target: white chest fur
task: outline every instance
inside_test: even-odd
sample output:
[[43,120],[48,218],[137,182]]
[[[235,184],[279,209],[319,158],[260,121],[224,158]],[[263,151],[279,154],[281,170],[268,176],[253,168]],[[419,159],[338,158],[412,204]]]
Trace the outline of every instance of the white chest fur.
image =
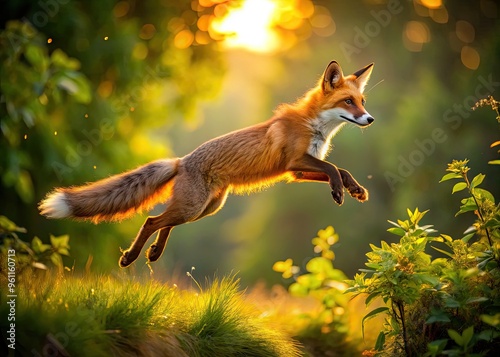
[[308,154],[322,160],[326,157],[330,149],[331,144],[330,142],[332,138],[346,122],[339,118],[338,110],[334,109],[330,109],[325,111],[324,111],[316,118],[310,122],[310,127],[313,134],[311,141],[308,148]]

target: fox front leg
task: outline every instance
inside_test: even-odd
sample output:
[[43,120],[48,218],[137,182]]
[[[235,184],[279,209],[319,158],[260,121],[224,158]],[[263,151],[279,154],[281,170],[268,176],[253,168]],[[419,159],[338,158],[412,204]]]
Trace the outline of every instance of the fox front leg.
[[336,166],[328,162],[323,161],[308,154],[305,154],[301,159],[293,163],[289,169],[289,171],[295,171],[295,176],[301,181],[301,175],[305,176],[306,180],[320,181],[327,180],[332,190],[331,192],[332,197],[337,204],[342,205],[344,195],[343,190],[344,184],[340,173]]
[[[356,181],[350,173],[346,170],[338,168],[341,175],[343,184],[351,196],[361,202],[368,200],[368,191]],[[329,183],[329,178],[325,173],[309,172],[299,171],[299,172],[293,172],[294,182],[320,182]]]
[[351,196],[361,202],[368,200],[369,195],[367,190],[357,182],[351,174],[346,170],[339,168],[339,171],[342,178],[343,184]]

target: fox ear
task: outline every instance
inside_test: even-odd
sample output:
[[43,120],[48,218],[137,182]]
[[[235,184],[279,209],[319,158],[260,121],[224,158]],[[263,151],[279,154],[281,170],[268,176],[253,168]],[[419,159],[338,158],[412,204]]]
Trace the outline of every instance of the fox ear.
[[356,77],[355,82],[357,83],[359,90],[360,90],[362,94],[368,81],[370,77],[374,64],[375,63],[372,63],[359,70],[352,74]]
[[322,82],[322,88],[324,93],[328,92],[332,90],[343,81],[343,73],[341,68],[339,64],[335,61],[331,61],[325,70]]

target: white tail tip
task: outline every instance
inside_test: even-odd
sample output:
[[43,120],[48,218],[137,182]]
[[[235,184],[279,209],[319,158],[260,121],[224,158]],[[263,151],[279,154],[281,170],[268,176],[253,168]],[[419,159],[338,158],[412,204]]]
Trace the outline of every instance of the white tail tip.
[[48,218],[56,219],[69,217],[71,215],[71,211],[66,201],[64,192],[56,192],[51,194],[45,199],[40,203],[39,207],[40,213]]

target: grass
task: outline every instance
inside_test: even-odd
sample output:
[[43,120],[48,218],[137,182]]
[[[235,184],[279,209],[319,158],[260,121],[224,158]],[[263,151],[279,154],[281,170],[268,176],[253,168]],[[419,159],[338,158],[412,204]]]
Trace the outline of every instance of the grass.
[[[283,356],[290,357],[302,355],[298,343],[248,301],[239,290],[238,281],[234,276],[214,281],[200,292],[185,290],[152,281],[140,282],[101,276],[78,277],[51,277],[30,272],[19,277],[17,285],[16,326],[16,352],[22,355],[47,356],[194,356],[198,357],[211,356]],[[5,301],[1,301],[0,316],[8,316],[8,306]],[[7,329],[7,319],[3,318],[0,324],[3,331]],[[3,293],[1,299],[6,299]]]
[[277,323],[279,327],[296,340],[300,342],[303,355],[310,357],[323,357],[327,356],[344,357],[361,356],[364,350],[370,349],[375,343],[378,334],[384,322],[383,318],[377,317],[367,322],[364,337],[362,336],[361,319],[368,311],[363,299],[359,298],[352,299],[347,295],[348,301],[343,310],[344,317],[340,321],[325,323],[325,309],[320,299],[312,296],[301,297],[292,295],[282,286],[276,285],[270,290],[258,285],[251,290],[247,292],[245,297],[256,304],[261,312]]
[[[98,276],[90,272],[90,259],[83,275],[64,267],[61,255],[69,255],[68,236],[51,237],[50,244],[43,244],[35,237],[30,244],[19,239],[17,234],[26,230],[0,215],[0,234],[4,244],[0,246],[0,266],[10,267],[13,251],[15,256],[15,291],[0,293],[0,329],[8,334],[10,329],[8,294],[17,294],[15,310],[15,351],[2,345],[0,355],[53,356],[192,356],[196,357],[241,356],[306,356],[310,357],[323,356],[347,357],[360,354],[366,344],[370,345],[370,336],[361,342],[360,326],[352,325],[352,321],[359,321],[364,308],[352,303],[324,307],[324,295],[292,296],[283,286],[276,286],[271,290],[257,286],[249,292],[241,292],[238,279],[234,276],[207,282],[205,289],[188,273],[196,287],[195,291],[181,289],[174,285],[162,284],[152,279],[135,280],[124,271],[116,275]],[[8,271],[0,269],[0,286],[8,288]]]

